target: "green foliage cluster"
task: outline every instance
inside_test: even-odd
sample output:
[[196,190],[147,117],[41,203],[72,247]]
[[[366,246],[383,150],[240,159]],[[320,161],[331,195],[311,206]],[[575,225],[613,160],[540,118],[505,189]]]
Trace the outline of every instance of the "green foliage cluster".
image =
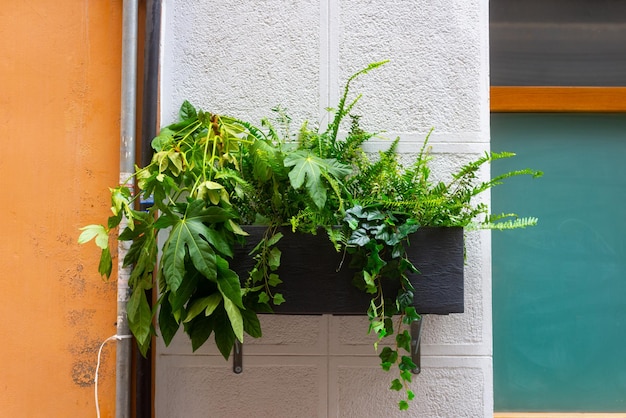
[[[489,215],[485,204],[473,204],[473,198],[511,176],[542,174],[531,170],[521,170],[478,183],[480,167],[497,159],[512,157],[511,153],[490,153],[462,167],[448,183],[431,181],[426,140],[417,160],[407,168],[398,161],[397,140],[374,160],[368,157],[361,146],[376,134],[361,130],[358,116],[351,116],[360,96],[349,101],[350,82],[385,63],[373,63],[348,79],[331,123],[325,129],[311,128],[306,122],[292,135],[291,120],[283,109],[275,109],[276,118],[263,120],[259,126],[231,117],[204,112],[184,101],[177,122],[163,128],[153,142],[154,156],[149,166],[137,167],[133,177],[139,192],[134,196],[126,185],[111,189],[112,213],[106,225],[86,225],[78,241],[82,243],[94,239],[102,251],[99,273],[109,277],[113,265],[108,243],[125,224],[117,239],[131,243],[122,265],[133,267],[129,282],[132,292],[127,308],[130,328],[142,353],[148,350],[152,336],[159,332],[167,345],[181,327],[190,337],[194,351],[213,334],[219,351],[227,359],[236,340],[243,341],[245,333],[253,337],[262,336],[258,315],[285,301],[279,289],[284,278],[277,276],[282,254],[276,245],[282,237],[276,227],[290,224],[295,231],[315,234],[323,227],[338,250],[351,253],[356,286],[372,296],[367,313],[370,323],[369,331],[376,334],[379,342],[391,335],[395,343],[380,350],[381,366],[386,371],[396,365],[400,377],[392,381],[391,390],[406,390],[406,397],[398,405],[404,410],[414,395],[407,387],[414,365],[406,353],[410,353],[410,337],[405,326],[420,317],[413,306],[414,290],[406,274],[418,271],[405,254],[408,237],[421,226],[474,226],[480,214],[486,216],[477,222],[484,227],[511,228],[533,225],[537,220],[508,218],[504,223]],[[252,252],[256,264],[247,277],[239,277],[231,267],[235,244],[247,239],[242,224],[267,224],[267,234]],[[402,286],[397,295],[385,295],[381,278],[397,280]],[[152,286],[156,275],[159,293],[157,302],[152,307],[145,294]],[[138,198],[153,198],[154,204],[144,212],[134,208]],[[155,272],[158,250],[157,235],[164,232],[159,267]],[[350,124],[346,138],[338,138],[342,124],[349,116]]]

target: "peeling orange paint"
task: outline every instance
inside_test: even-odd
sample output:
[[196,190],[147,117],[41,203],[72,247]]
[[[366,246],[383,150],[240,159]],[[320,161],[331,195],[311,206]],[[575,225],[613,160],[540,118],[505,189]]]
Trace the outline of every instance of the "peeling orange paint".
[[[0,417],[80,417],[95,416],[93,380],[99,346],[108,337],[115,334],[116,298],[115,283],[104,283],[97,274],[98,250],[93,246],[79,246],[76,242],[80,226],[103,221],[109,215],[108,187],[117,182],[119,162],[119,124],[122,0],[37,0],[21,0],[0,10],[0,49],[4,53],[0,65],[0,191],[2,195],[0,209],[0,284],[0,315],[2,319],[0,353]],[[100,408],[102,418],[114,416],[115,392],[115,344],[110,342],[104,350],[99,382]]]

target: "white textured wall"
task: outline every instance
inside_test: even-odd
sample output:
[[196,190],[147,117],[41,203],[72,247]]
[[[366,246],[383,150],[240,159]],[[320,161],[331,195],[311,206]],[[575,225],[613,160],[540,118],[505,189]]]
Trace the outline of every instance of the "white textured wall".
[[[165,0],[161,103],[163,124],[170,122],[184,98],[209,111],[227,113],[257,121],[278,103],[287,108],[297,124],[304,119],[319,121],[324,115],[323,109],[336,104],[340,87],[348,75],[374,61],[390,58],[391,63],[359,79],[353,90],[364,94],[359,109],[364,126],[401,136],[401,153],[415,153],[431,126],[436,129],[431,141],[437,160],[435,171],[439,177],[489,148],[488,66],[488,0],[269,0],[260,2],[228,0]],[[366,332],[366,319],[355,317],[291,317],[263,316],[264,337],[259,340],[248,339],[244,347],[244,373],[233,375],[231,362],[225,362],[210,344],[193,355],[184,335],[179,335],[168,349],[158,344],[156,398],[157,417],[286,417],[486,417],[492,415],[490,244],[489,233],[470,233],[466,239],[467,250],[465,314],[425,317],[421,373],[413,381],[416,397],[407,414],[396,411],[397,395],[387,390],[391,375],[381,371]],[[382,141],[371,146],[372,151],[386,145]]]

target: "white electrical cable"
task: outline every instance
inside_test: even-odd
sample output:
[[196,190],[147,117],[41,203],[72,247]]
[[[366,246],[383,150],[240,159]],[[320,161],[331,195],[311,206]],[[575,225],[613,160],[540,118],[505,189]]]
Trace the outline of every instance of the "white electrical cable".
[[120,340],[130,338],[132,338],[132,335],[114,335],[104,340],[99,349],[97,359],[97,364],[95,372],[94,381],[94,388],[95,404],[96,408],[97,418],[100,418],[99,402],[98,397],[98,376],[101,360],[101,354],[104,347],[106,343],[112,340]]

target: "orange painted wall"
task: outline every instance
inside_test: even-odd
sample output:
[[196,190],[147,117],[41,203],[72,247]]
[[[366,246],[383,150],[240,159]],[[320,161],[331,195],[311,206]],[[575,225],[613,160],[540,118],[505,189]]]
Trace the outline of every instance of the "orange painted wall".
[[[109,215],[108,187],[118,182],[120,77],[122,0],[21,0],[3,2],[0,17],[0,225],[0,417],[95,417],[93,385],[97,351],[102,341],[115,333],[116,283],[104,283],[97,273],[98,250],[94,245],[80,246],[76,243],[80,226],[103,221]],[[100,377],[100,401],[102,417],[113,417],[115,400],[115,342],[105,348]]]

